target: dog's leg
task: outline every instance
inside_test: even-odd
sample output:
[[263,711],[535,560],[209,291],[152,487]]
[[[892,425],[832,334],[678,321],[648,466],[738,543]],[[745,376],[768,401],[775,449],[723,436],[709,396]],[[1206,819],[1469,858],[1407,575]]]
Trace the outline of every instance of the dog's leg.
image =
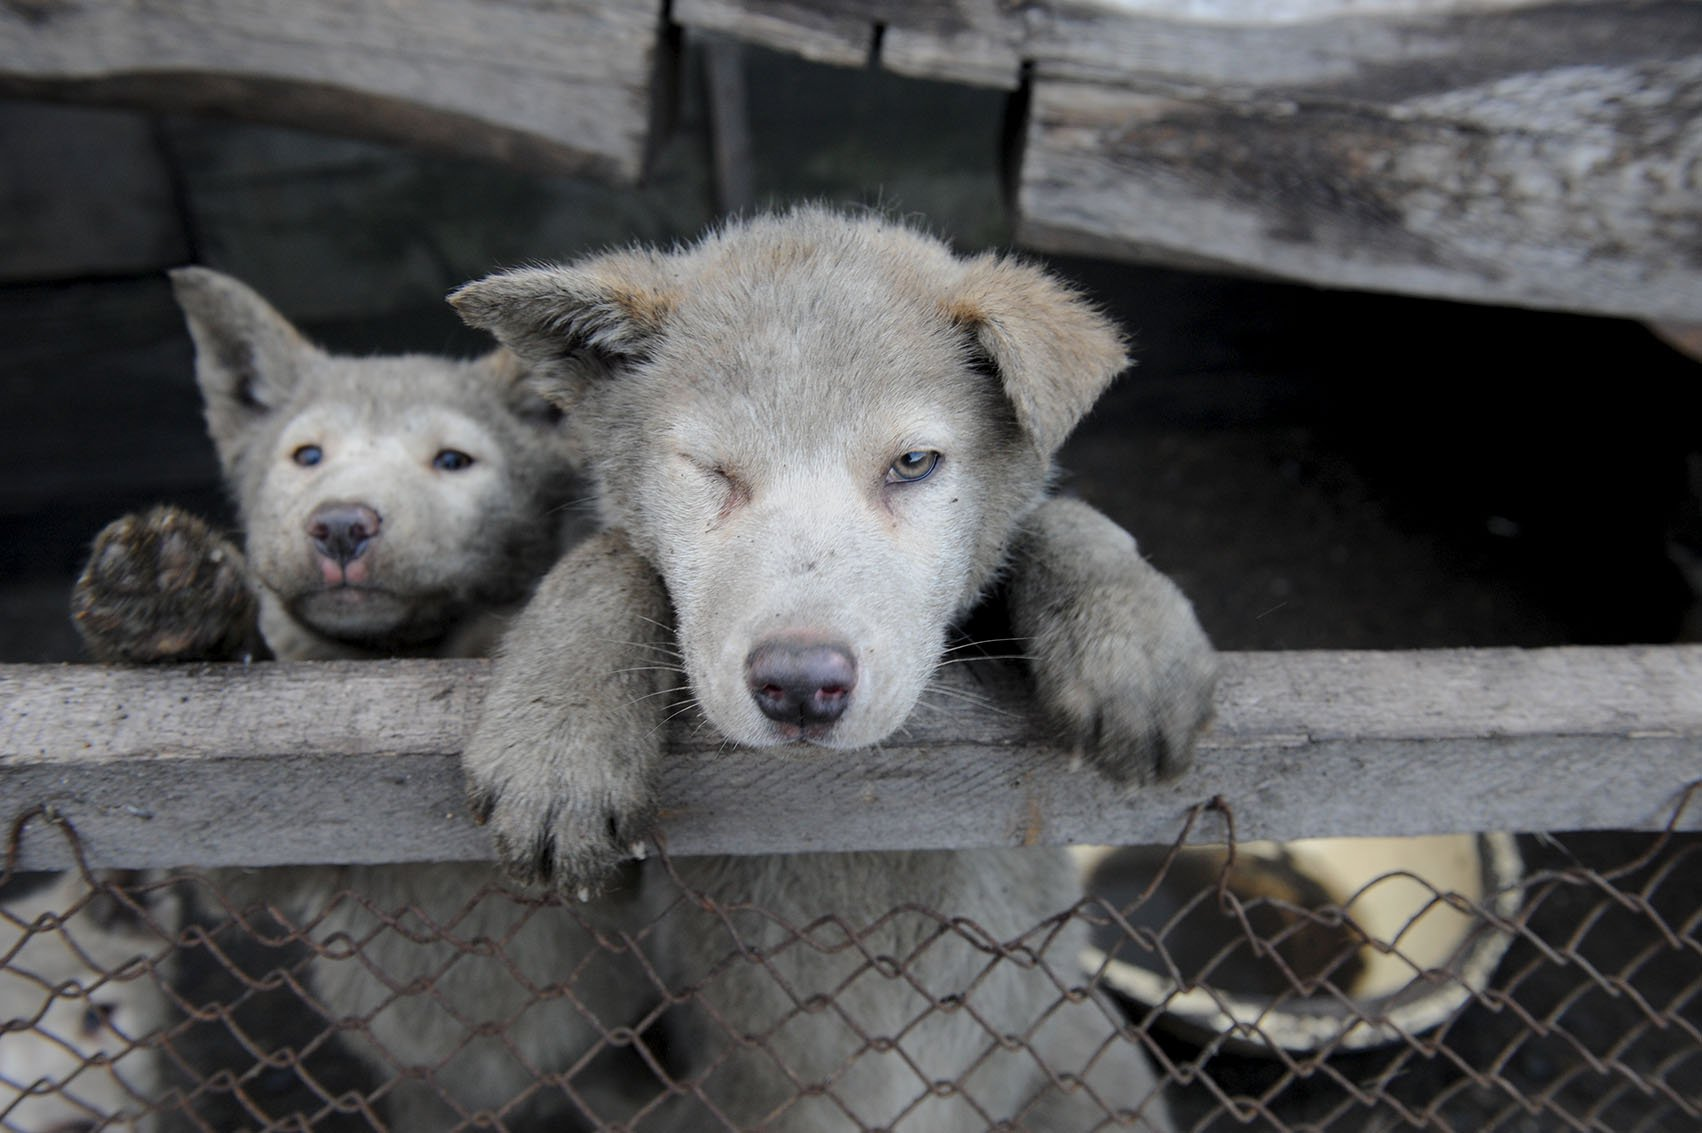
[[638,851],[651,813],[656,765],[664,745],[667,713],[688,695],[672,640],[671,615],[662,581],[617,531],[591,538],[563,559],[549,574],[500,647],[483,713],[462,759],[475,818],[490,825],[501,860],[522,881],[552,884],[570,894],[588,896],[601,887],[615,867]]
[[1081,501],[1060,498],[1047,501],[1032,514],[1014,545],[1009,591],[1012,626],[1029,653],[1039,706],[1079,755],[1118,784],[1138,784],[1175,776],[1190,766],[1195,738],[1211,717],[1217,667],[1215,655],[1183,593],[1142,558],[1131,535]]
[[95,658],[107,662],[148,663],[206,660],[235,660],[258,649],[257,598],[247,579],[245,559],[238,548],[197,517],[174,507],[157,507],[147,512],[125,516],[104,528],[96,538],[88,564],[72,590],[72,620]]

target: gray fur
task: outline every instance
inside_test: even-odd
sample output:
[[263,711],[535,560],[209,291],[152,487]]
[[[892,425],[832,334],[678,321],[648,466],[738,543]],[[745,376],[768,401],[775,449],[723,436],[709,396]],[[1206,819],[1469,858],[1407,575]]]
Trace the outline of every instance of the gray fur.
[[[252,290],[213,270],[186,267],[172,276],[194,340],[208,426],[242,519],[247,555],[195,517],[169,507],[119,520],[102,533],[74,597],[76,621],[97,658],[134,662],[232,658],[257,641],[282,660],[482,654],[573,533],[574,459],[559,413],[527,387],[514,356],[500,350],[472,363],[426,356],[350,358],[319,351]],[[573,1105],[535,1074],[571,1067],[610,1029],[632,1021],[638,980],[595,942],[590,915],[619,908],[529,907],[527,893],[497,892],[472,900],[499,877],[488,865],[439,864],[219,872],[216,886],[233,907],[266,901],[297,927],[313,920],[313,941],[353,940],[310,965],[309,987],[329,1019],[373,1016],[351,1039],[357,1052],[385,1079],[409,1067],[430,1067],[429,1081],[401,1080],[388,1093],[385,1109],[392,1129],[429,1132],[461,1121],[456,1111],[502,1110],[527,1094],[540,1095],[525,1111],[562,1118]],[[308,529],[319,508],[348,502],[369,508],[382,522],[360,562],[360,585],[334,586]],[[472,456],[471,466],[446,472],[432,462],[446,448]],[[591,1107],[618,1117],[621,1103],[592,1087]],[[406,932],[386,927],[383,918],[411,907]],[[495,942],[496,957],[463,955],[477,941]],[[320,460],[306,466],[294,456],[308,444],[320,450]],[[500,1035],[474,1036],[469,1027],[505,1023]],[[572,980],[567,993],[539,991]],[[365,899],[332,898],[346,888]]]
[[[558,564],[504,643],[484,715],[464,757],[475,805],[515,874],[573,889],[598,886],[649,817],[666,716],[691,707],[729,741],[816,757],[884,740],[911,714],[940,661],[948,629],[1007,571],[1014,620],[1031,641],[1038,694],[1071,747],[1120,785],[1181,771],[1208,713],[1216,664],[1185,598],[1141,559],[1128,536],[1082,505],[1046,499],[1052,459],[1069,430],[1126,362],[1115,327],[1040,269],[996,257],[956,258],[938,241],[880,220],[805,209],[733,225],[671,255],[636,250],[501,274],[463,287],[451,302],[519,354],[569,414],[610,534]],[[663,920],[659,962],[676,990],[697,987],[681,1045],[700,1094],[666,1116],[663,1129],[714,1129],[717,1112],[740,1126],[817,1133],[857,1122],[937,1133],[986,1128],[983,1112],[1049,1133],[1095,1129],[1114,1111],[1139,1112],[1147,1128],[1168,1128],[1152,1073],[1091,996],[1048,1014],[1075,980],[1081,926],[1073,921],[1048,938],[1040,967],[1000,960],[949,934],[915,963],[929,996],[967,995],[968,1010],[934,1006],[906,980],[868,974],[838,986],[861,953],[791,946],[777,922],[754,913],[723,921],[686,902]],[[801,926],[830,913],[857,932],[907,903],[985,918],[996,941],[1033,928],[1078,897],[1080,886],[1063,852],[1032,850],[953,855],[866,854],[682,861],[686,884]],[[777,639],[832,642],[855,660],[855,683],[831,724],[771,720],[754,705],[746,671],[757,646]],[[902,954],[915,940],[897,920],[874,927],[870,952]],[[926,479],[894,479],[903,456],[943,453]],[[922,1069],[863,1048],[858,1031],[891,1039]],[[768,1055],[731,1040],[763,1031],[790,1014]],[[928,1095],[930,1080],[965,1076],[965,1097]],[[832,1006],[795,1015],[783,984]],[[1061,1088],[1036,1063],[1086,1077],[1087,1087]],[[736,952],[728,924],[758,956]]]

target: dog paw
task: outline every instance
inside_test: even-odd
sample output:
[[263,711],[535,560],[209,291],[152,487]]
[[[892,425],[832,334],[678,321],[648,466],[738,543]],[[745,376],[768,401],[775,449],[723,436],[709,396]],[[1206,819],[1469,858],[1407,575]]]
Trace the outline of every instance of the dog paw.
[[176,508],[160,507],[113,521],[97,535],[89,561],[72,590],[72,619],[94,656],[101,660],[137,663],[235,659],[249,643],[257,617],[257,599],[247,580],[244,558],[238,548],[197,517]]
[[1116,782],[1131,785],[1173,778],[1191,766],[1195,740],[1211,719],[1218,661],[1184,594],[1140,556],[1133,539],[1105,517],[1076,500],[1053,500],[1044,505],[1018,547],[1011,587],[1013,629],[1026,641],[1039,706],[1058,737],[1080,758]]
[[515,878],[584,897],[601,890],[620,863],[637,856],[654,820],[654,780],[665,737],[665,684],[674,674],[668,602],[661,581],[618,532],[605,532],[582,543],[551,570],[502,643],[478,724],[462,757],[474,817],[490,828],[499,859]]
[[480,729],[462,757],[473,819],[490,830],[498,858],[507,872],[523,884],[551,887],[584,900],[601,891],[622,863],[643,855],[645,842],[653,835],[654,806],[647,770],[660,750],[636,750],[632,737],[591,737],[584,728],[540,714],[527,726],[506,713],[502,724]]
[[1043,712],[1054,731],[1079,758],[1119,784],[1136,785],[1171,779],[1191,767],[1196,738],[1211,719],[1217,669],[1215,657],[1197,626],[1167,625],[1149,609],[1134,616],[1099,617],[1091,632],[1058,632],[1035,652],[1048,660],[1036,669],[1036,690]]

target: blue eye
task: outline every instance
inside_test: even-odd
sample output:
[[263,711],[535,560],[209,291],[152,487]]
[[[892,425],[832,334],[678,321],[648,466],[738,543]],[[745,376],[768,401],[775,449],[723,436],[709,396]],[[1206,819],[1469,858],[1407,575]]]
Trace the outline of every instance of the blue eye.
[[917,450],[905,453],[895,460],[889,468],[886,478],[886,483],[913,483],[927,478],[937,467],[943,455],[938,452],[930,450]]
[[323,452],[320,446],[310,444],[298,447],[292,454],[292,460],[297,464],[304,467],[311,467],[319,464],[323,458]]
[[445,449],[437,453],[432,463],[433,467],[439,471],[452,472],[464,470],[474,464],[474,458],[463,452],[457,450]]

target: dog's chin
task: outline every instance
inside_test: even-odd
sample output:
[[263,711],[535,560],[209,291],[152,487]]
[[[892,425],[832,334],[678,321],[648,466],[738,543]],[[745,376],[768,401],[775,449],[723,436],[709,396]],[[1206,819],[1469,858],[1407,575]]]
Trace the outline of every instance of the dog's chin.
[[794,747],[839,750],[853,750],[881,744],[896,732],[908,716],[908,711],[881,713],[854,709],[838,720],[828,723],[783,722],[767,718],[752,706],[747,713],[741,705],[737,711],[718,712],[711,704],[701,706],[709,722],[727,740],[743,747],[758,748]]
[[391,592],[372,587],[338,586],[318,590],[297,596],[290,604],[291,613],[304,624],[328,636],[346,640],[386,639],[402,632],[417,615],[416,604]]

